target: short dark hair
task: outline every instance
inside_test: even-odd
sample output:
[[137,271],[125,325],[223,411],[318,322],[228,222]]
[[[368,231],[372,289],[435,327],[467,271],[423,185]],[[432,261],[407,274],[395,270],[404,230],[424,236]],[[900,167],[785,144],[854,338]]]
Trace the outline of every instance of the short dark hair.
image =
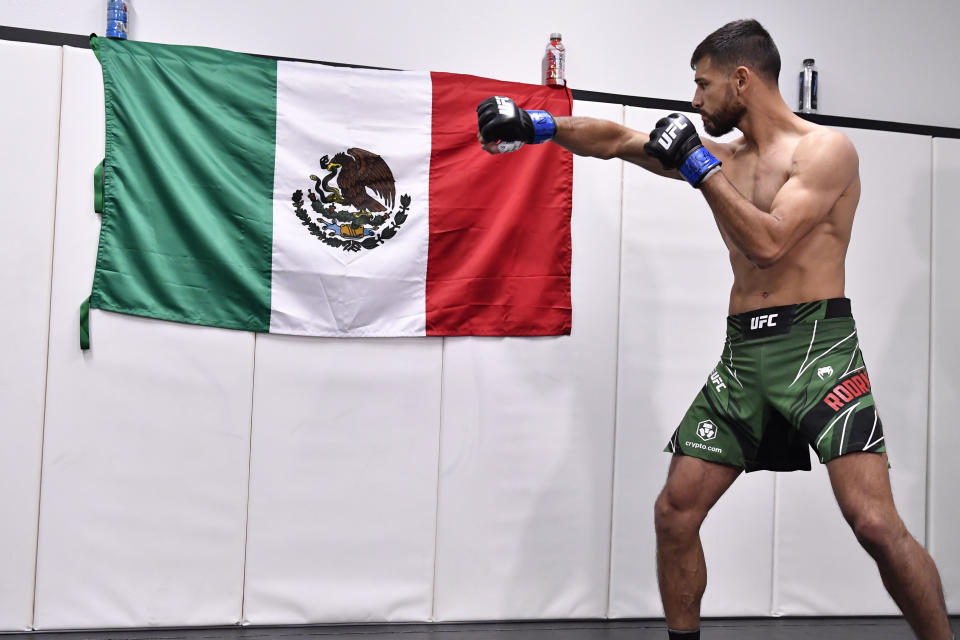
[[766,79],[778,82],[781,63],[779,52],[769,33],[755,19],[746,19],[731,22],[718,29],[706,37],[695,49],[691,58],[691,68],[696,69],[697,62],[708,56],[713,63],[724,67],[747,66]]

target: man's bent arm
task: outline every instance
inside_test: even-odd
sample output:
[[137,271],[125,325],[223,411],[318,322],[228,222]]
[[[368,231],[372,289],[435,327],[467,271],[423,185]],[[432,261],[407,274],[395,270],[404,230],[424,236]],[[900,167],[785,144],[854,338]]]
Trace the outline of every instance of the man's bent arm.
[[774,198],[770,213],[760,210],[744,197],[721,171],[708,178],[700,187],[720,226],[737,249],[759,268],[770,268],[787,253],[829,213],[839,198],[858,175],[858,158],[852,144],[845,136],[834,131],[809,137],[800,143],[794,156],[790,176]]

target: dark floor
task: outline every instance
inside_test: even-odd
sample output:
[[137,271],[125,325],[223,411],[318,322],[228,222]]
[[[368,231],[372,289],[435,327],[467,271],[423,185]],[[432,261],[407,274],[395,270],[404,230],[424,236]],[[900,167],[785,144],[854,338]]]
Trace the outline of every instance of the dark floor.
[[[652,640],[664,640],[666,636],[662,620],[629,620],[625,621],[575,621],[453,624],[333,625],[270,627],[242,627],[93,631],[38,632],[1,634],[5,640],[345,640]],[[914,638],[902,618],[824,618],[732,619],[704,620],[702,627],[702,638],[708,640],[887,640]],[[952,617],[953,632],[960,634],[960,617]]]

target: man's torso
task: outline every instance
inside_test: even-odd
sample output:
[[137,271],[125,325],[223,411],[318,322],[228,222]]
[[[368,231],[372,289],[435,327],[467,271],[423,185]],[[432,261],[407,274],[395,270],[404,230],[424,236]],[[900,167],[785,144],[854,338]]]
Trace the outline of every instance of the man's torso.
[[[720,231],[729,250],[734,279],[730,300],[730,313],[739,313],[759,308],[844,296],[844,260],[849,242],[853,219],[860,193],[860,184],[858,176],[846,189],[831,209],[787,254],[771,267],[762,270],[755,265],[732,244],[721,225]],[[802,138],[824,131],[822,127],[804,122],[800,130],[782,133],[774,143],[763,149],[750,146],[742,139],[721,145],[719,150],[725,175],[743,196],[762,211],[769,213],[777,194],[795,170],[794,156]]]

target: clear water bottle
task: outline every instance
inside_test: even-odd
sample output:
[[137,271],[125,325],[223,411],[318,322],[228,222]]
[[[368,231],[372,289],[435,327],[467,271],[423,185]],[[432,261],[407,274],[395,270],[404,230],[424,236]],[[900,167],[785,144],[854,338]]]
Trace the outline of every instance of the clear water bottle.
[[542,84],[547,86],[556,87],[562,87],[566,85],[565,72],[565,50],[562,40],[561,34],[556,32],[550,34],[550,41],[547,46],[545,52],[542,62]]
[[818,108],[818,72],[815,66],[815,62],[813,58],[803,59],[803,67],[799,74],[799,111],[803,113],[816,113]]
[[107,5],[107,15],[106,38],[127,39],[127,8],[125,0],[108,0]]

